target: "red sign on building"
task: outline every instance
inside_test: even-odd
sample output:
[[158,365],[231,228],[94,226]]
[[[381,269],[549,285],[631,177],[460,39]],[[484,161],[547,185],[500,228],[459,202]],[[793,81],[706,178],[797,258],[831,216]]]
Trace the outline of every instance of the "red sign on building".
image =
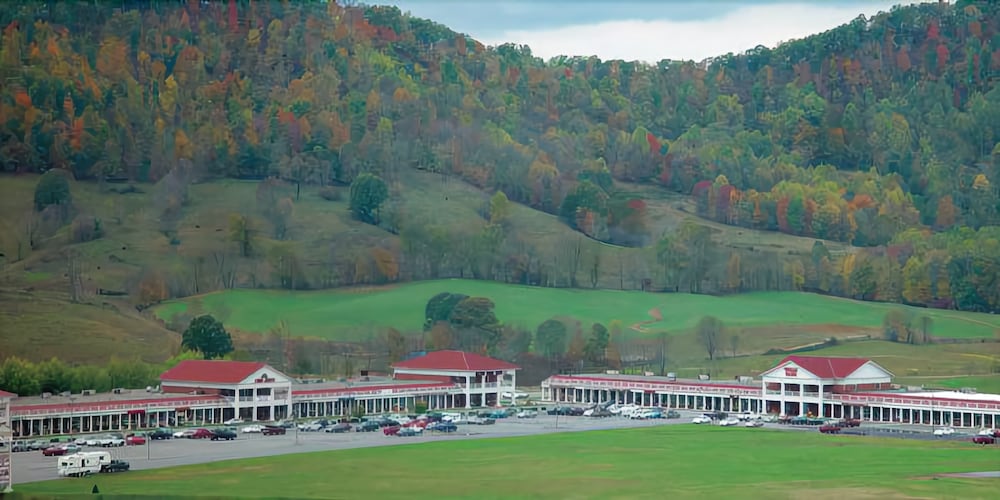
[[797,368],[795,367],[786,367],[784,368],[785,376],[790,377],[796,377],[797,375]]
[[271,378],[266,374],[262,374],[262,376],[261,377],[254,380],[255,383],[268,383],[275,382],[275,378]]

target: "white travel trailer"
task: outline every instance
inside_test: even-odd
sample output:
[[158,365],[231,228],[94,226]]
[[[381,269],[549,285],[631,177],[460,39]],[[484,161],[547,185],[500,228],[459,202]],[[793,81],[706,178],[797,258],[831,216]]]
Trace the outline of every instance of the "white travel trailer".
[[70,455],[60,456],[57,463],[57,472],[60,477],[78,477],[101,472],[102,467],[111,463],[111,457],[109,452],[81,452]]

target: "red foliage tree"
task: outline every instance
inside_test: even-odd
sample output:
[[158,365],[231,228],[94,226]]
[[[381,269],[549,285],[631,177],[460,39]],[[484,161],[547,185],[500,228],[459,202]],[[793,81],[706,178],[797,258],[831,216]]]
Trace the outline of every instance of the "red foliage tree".
[[776,204],[776,215],[777,223],[781,232],[790,233],[792,232],[788,220],[788,208],[790,201],[787,196],[781,198]]
[[651,133],[647,133],[646,138],[650,148],[650,153],[654,155],[659,154],[661,146],[657,138]]
[[949,60],[950,52],[945,44],[942,43],[937,46],[936,50],[937,54],[937,58],[938,70],[942,70],[946,67]]
[[927,29],[927,40],[939,40],[939,28],[938,24],[936,20],[929,22]]
[[228,26],[230,30],[234,33],[238,31],[238,14],[236,5],[235,0],[229,0],[228,7]]

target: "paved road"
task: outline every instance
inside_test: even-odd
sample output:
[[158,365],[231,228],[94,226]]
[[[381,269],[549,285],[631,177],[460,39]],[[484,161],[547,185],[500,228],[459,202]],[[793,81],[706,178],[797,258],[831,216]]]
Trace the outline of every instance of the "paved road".
[[[429,433],[418,437],[405,437],[384,436],[381,432],[336,434],[320,432],[291,432],[282,436],[264,436],[257,434],[241,434],[237,440],[214,442],[207,440],[195,440],[179,439],[153,442],[150,446],[133,446],[107,449],[113,457],[129,461],[133,470],[151,469],[232,459],[261,457],[296,453],[380,446],[413,444],[422,442],[533,435],[548,433],[690,424],[691,418],[702,412],[681,411],[682,418],[670,420],[631,420],[615,417],[603,419],[593,419],[585,417],[556,417],[543,414],[534,419],[503,419],[491,426],[460,425],[458,433],[450,434]],[[45,457],[37,451],[13,454],[14,485],[57,478],[55,457]],[[969,440],[970,434],[954,435],[948,438],[933,437],[928,431],[914,432],[910,429],[863,426],[849,431],[874,436],[945,440]],[[804,432],[817,432],[816,427],[766,424],[767,428]]]

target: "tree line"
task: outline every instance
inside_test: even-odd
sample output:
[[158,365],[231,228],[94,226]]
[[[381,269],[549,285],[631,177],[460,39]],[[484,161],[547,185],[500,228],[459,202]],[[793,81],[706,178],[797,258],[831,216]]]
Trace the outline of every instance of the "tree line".
[[[433,22],[407,16],[394,7],[343,6],[333,2],[280,4],[234,2],[126,2],[118,12],[102,5],[15,3],[0,5],[3,33],[0,70],[11,77],[0,93],[0,169],[22,172],[57,170],[80,179],[154,181],[162,232],[174,241],[191,181],[222,177],[264,179],[256,201],[277,242],[284,241],[302,184],[350,185],[354,217],[400,234],[401,245],[375,244],[371,252],[314,273],[289,241],[265,250],[275,285],[286,289],[455,275],[562,287],[594,282],[584,268],[609,268],[614,263],[587,261],[568,241],[558,257],[532,255],[519,240],[505,237],[500,216],[479,234],[463,234],[401,222],[375,177],[390,185],[406,167],[456,177],[508,200],[554,214],[585,236],[625,246],[655,246],[638,264],[620,265],[619,285],[700,291],[810,288],[843,295],[994,312],[998,301],[989,284],[994,272],[1000,174],[1000,95],[992,77],[1000,67],[1000,29],[997,3],[967,1],[896,8],[774,49],[760,48],[703,62],[663,61],[653,65],[578,57],[541,61],[525,46],[488,47]],[[635,184],[694,196],[698,215],[726,224],[843,242],[872,248],[853,258],[774,259],[739,249],[714,249],[723,265],[701,256],[699,234],[650,235],[643,197],[621,187]],[[262,251],[252,238],[261,231],[246,213],[229,220],[229,237],[244,258]],[[139,285],[152,298],[199,290],[203,277],[181,285],[153,272]],[[214,267],[216,287],[233,286],[239,259],[218,255],[197,266]],[[35,197],[42,228],[50,219],[68,223],[65,203]],[[106,222],[84,217],[74,223],[80,238],[98,237]],[[913,234],[933,234],[934,247],[908,246]],[[899,278],[908,265],[913,284],[905,295]]]

